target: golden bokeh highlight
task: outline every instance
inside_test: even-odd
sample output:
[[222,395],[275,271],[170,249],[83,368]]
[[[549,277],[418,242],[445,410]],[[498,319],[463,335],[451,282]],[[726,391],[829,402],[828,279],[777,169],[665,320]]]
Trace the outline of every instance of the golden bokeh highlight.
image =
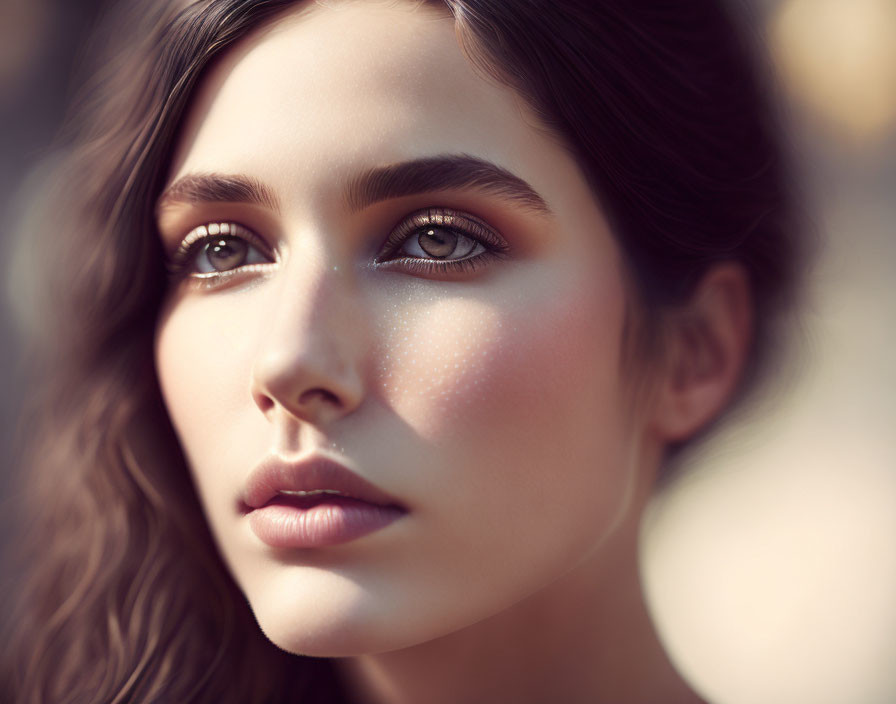
[[896,127],[896,0],[785,0],[770,17],[769,30],[770,46],[785,85],[794,97],[813,111],[848,140],[862,142],[879,138]]

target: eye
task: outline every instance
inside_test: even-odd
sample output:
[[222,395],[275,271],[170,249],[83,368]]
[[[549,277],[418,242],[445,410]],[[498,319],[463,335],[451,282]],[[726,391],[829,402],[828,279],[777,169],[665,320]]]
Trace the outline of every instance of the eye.
[[475,255],[484,251],[484,246],[476,240],[448,227],[437,225],[432,225],[418,230],[406,239],[400,249],[399,253],[424,259],[429,258],[452,261]]
[[250,266],[274,263],[277,258],[264,241],[247,228],[236,223],[211,223],[193,229],[186,235],[173,256],[168,268],[173,275],[187,275],[192,278],[205,279],[220,279]]
[[502,257],[509,249],[507,243],[495,230],[482,220],[469,214],[444,208],[430,208],[409,215],[398,224],[390,234],[376,260],[377,265],[408,270],[412,273],[427,273],[473,271],[493,259]]

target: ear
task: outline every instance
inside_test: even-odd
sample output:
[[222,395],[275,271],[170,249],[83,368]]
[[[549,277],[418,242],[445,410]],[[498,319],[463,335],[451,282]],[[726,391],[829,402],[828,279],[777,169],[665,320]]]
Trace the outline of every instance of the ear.
[[663,376],[659,381],[657,402],[654,408],[653,427],[665,444],[687,439],[716,417],[730,400],[737,387],[743,372],[753,332],[753,310],[748,276],[742,266],[732,263],[724,263],[711,268],[699,283],[687,304],[670,315],[666,322]]

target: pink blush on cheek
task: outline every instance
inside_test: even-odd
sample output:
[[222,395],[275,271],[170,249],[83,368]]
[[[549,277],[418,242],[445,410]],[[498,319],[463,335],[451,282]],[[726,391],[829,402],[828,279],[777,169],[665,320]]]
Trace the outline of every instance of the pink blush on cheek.
[[[381,382],[378,392],[391,413],[417,436],[410,451],[395,437],[389,451],[392,460],[407,473],[403,479],[409,501],[444,553],[463,547],[449,561],[489,565],[497,554],[531,565],[530,551],[552,561],[568,562],[602,540],[626,509],[632,480],[630,457],[633,436],[623,409],[623,384],[619,372],[624,303],[621,284],[586,273],[582,276],[546,277],[541,282],[514,278],[512,291],[482,290],[476,296],[430,299],[416,295],[381,338],[382,348],[376,351]],[[534,514],[524,514],[528,507],[538,506]]]
[[424,437],[433,440],[463,425],[507,422],[521,413],[528,418],[529,409],[553,402],[573,408],[594,397],[612,395],[618,391],[619,347],[622,326],[623,300],[609,286],[601,290],[588,280],[564,289],[549,287],[553,295],[508,298],[499,295],[494,303],[468,298],[422,300],[416,296],[411,304],[393,307],[393,318],[381,328],[378,377],[381,395],[394,411]]
[[382,396],[387,404],[419,433],[427,437],[432,434],[428,429],[444,423],[455,423],[468,407],[482,402],[487,396],[496,361],[504,347],[505,324],[499,312],[475,301],[439,300],[423,305],[417,299],[384,327],[376,357],[379,361],[376,375]]

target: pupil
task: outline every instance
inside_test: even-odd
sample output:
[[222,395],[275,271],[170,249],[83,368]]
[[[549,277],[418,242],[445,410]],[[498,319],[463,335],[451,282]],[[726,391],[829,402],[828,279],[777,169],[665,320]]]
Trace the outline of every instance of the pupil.
[[418,241],[421,248],[429,255],[438,258],[443,258],[448,256],[455,250],[458,238],[457,234],[449,230],[438,228],[429,228],[418,236]]
[[240,266],[246,258],[248,247],[246,243],[238,239],[226,238],[222,238],[209,245],[207,252],[208,260],[217,271],[225,271]]

